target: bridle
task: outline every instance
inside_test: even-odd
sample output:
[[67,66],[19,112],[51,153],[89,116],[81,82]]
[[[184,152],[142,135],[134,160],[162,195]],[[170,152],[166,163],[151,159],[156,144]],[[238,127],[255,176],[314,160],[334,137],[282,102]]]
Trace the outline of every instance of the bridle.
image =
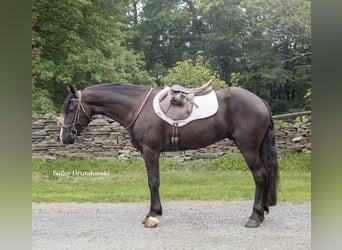
[[62,128],[69,129],[67,128],[72,128],[70,134],[70,135],[72,138],[76,138],[78,132],[75,126],[78,125],[82,127],[83,130],[86,126],[82,125],[80,118],[81,110],[84,112],[91,122],[92,118],[91,117],[85,109],[81,99],[81,91],[77,91],[78,98],[72,98],[71,101],[76,101],[77,103],[75,115],[72,123],[70,124],[62,124]]

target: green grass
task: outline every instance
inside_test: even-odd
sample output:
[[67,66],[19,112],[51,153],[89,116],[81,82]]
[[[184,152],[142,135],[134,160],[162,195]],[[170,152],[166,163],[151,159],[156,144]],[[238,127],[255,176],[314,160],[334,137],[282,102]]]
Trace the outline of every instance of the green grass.
[[[149,193],[145,166],[142,158],[136,158],[125,161],[101,159],[102,160],[58,159],[54,160],[32,159],[32,200],[36,202],[57,202],[64,201],[87,202],[132,202],[149,200]],[[252,200],[254,196],[254,183],[250,172],[240,153],[207,161],[198,160],[183,162],[167,158],[161,158],[161,184],[160,191],[162,200],[218,200],[222,201],[241,200]],[[280,178],[279,201],[311,201],[311,187],[310,154],[300,153],[284,153],[279,156]],[[67,176],[56,176],[55,172],[90,171],[96,172],[108,171],[109,176],[75,176],[71,174]]]

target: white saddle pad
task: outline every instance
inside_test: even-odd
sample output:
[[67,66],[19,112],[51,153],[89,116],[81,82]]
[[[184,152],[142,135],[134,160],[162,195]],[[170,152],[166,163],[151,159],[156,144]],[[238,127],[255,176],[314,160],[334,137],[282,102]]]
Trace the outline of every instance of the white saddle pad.
[[[164,92],[169,91],[170,87],[166,87],[155,96],[153,100],[153,107],[156,114],[162,119],[172,125],[176,123],[177,123],[179,128],[187,124],[192,121],[209,117],[213,115],[217,112],[218,108],[218,104],[217,97],[215,91],[212,91],[208,94],[201,96],[195,96],[193,101],[196,105],[193,105],[193,109],[191,115],[187,118],[183,120],[174,120],[168,117],[161,109],[159,103],[159,98]],[[197,104],[198,107],[196,107]]]

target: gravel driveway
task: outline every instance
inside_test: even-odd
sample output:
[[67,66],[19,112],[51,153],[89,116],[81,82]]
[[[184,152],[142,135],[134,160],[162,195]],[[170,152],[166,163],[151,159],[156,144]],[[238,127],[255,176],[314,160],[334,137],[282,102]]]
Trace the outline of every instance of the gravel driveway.
[[252,208],[252,201],[232,202],[175,201],[163,202],[163,210],[164,214],[158,227],[151,229],[145,228],[141,222],[149,207],[149,202],[139,203],[32,203],[32,249],[59,249],[94,249],[98,250],[107,249],[219,249],[306,249],[311,249],[311,206],[310,202],[300,203],[280,203],[276,206],[270,208],[270,213],[258,229],[249,229],[244,227]]

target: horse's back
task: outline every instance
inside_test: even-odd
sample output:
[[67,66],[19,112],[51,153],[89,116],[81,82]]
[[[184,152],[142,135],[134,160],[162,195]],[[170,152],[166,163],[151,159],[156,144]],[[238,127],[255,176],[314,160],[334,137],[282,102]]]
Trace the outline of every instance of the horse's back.
[[244,116],[246,119],[246,116],[254,117],[256,116],[260,118],[265,117],[268,119],[269,115],[268,109],[263,100],[255,94],[249,91],[242,88],[236,87],[228,87],[230,88],[218,90],[216,93],[219,99],[222,105],[223,105],[230,111],[231,115],[233,114],[237,116]]

